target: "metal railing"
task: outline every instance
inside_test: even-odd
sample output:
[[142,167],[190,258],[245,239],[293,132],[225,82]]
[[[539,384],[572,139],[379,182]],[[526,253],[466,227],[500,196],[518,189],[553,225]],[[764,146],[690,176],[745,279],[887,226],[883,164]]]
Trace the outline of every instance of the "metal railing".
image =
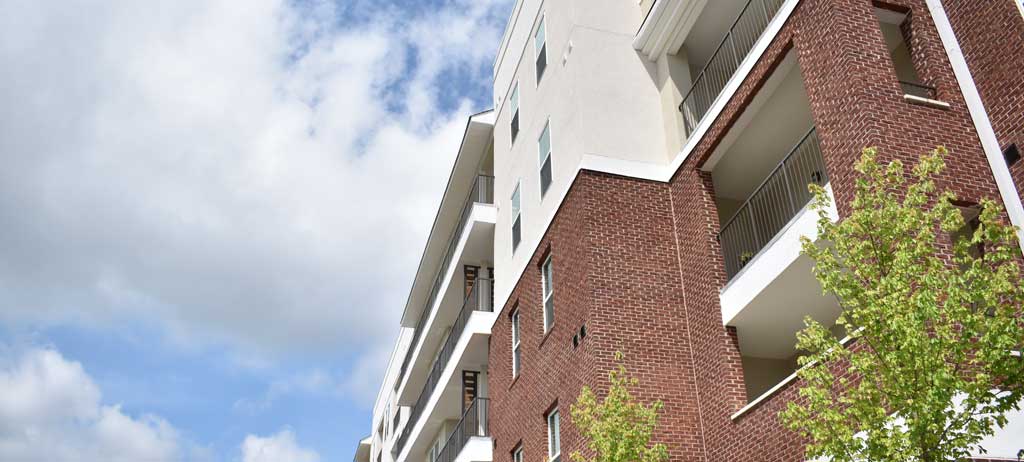
[[921,83],[905,81],[898,81],[904,94],[933,100],[937,99],[937,91],[935,87],[922,84]]
[[435,459],[427,462],[454,462],[471,437],[485,437],[490,435],[488,426],[489,418],[489,398],[476,398],[464,413]]
[[397,391],[408,371],[409,364],[417,347],[417,343],[422,335],[423,329],[438,295],[453,257],[460,237],[466,226],[475,203],[493,204],[494,176],[478,175],[462,209],[458,223],[449,239],[447,247],[438,269],[428,297],[422,309],[414,331],[412,340],[403,360],[400,370],[400,375],[394,386]]
[[682,112],[687,137],[694,130],[763,32],[771,20],[781,7],[785,0],[749,0],[730,27],[714,53],[694,80],[693,84],[680,104],[678,109]]
[[811,182],[823,186],[828,180],[816,130],[812,128],[772,171],[736,212],[722,227],[718,237],[724,257],[727,275],[730,280],[762,249],[767,245],[813,197],[807,187]]
[[426,381],[416,402],[411,408],[406,424],[395,445],[395,455],[400,454],[421,414],[440,381],[444,370],[452,358],[456,345],[464,330],[472,313],[476,311],[493,312],[493,292],[492,288],[493,280],[489,279],[477,279],[474,283],[469,295],[464,300],[463,305],[450,330],[437,357],[433,363]]

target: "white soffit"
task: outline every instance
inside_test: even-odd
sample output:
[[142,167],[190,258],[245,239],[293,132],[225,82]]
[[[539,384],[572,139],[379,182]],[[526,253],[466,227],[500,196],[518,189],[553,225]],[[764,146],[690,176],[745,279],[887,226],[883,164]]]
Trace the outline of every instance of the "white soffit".
[[414,327],[437,271],[445,249],[441,247],[446,244],[457,223],[460,210],[471,187],[473,179],[478,172],[477,168],[482,158],[486,155],[491,142],[496,115],[493,109],[469,116],[464,134],[443,195],[420,260],[400,322],[403,327]]
[[633,47],[643,53],[649,59],[655,62],[662,54],[673,53],[679,48],[706,4],[708,0],[660,0],[656,1],[633,41]]

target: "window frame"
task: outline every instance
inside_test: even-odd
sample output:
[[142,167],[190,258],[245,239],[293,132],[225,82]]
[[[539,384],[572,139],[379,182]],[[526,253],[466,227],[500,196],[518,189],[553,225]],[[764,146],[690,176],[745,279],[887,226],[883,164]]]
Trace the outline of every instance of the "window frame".
[[517,305],[510,315],[512,350],[512,373],[513,379],[517,378],[521,371],[522,366],[521,349],[521,340],[522,334],[520,312],[519,308]]
[[512,462],[524,462],[523,453],[523,447],[521,443],[513,449],[512,454]]
[[[553,167],[551,159],[553,152],[553,145],[550,124],[550,118],[548,118],[538,138],[538,163],[540,194],[542,200],[553,182]],[[546,185],[544,182],[544,170],[546,164],[548,171],[548,181]],[[542,140],[547,139],[547,148],[546,152],[542,152]]]
[[509,123],[510,135],[510,146],[513,146],[521,129],[520,106],[519,85],[517,80],[515,80],[509,101],[510,107],[510,119]]
[[[534,43],[534,57],[536,84],[538,86],[546,72],[548,65],[548,54],[546,48],[547,39],[546,24],[546,14],[542,13],[539,18],[537,27],[532,36]],[[539,48],[537,42],[539,36],[542,37]],[[543,57],[543,65],[538,65]]]
[[[522,200],[522,181],[520,179],[516,181],[510,200],[510,240],[512,244],[512,254],[514,254],[522,240],[522,223],[523,219]],[[517,223],[519,239],[516,239],[516,235]]]
[[548,449],[548,461],[553,462],[560,459],[560,416],[558,407],[556,406],[546,415],[547,427]]
[[550,332],[555,322],[554,315],[553,286],[553,269],[552,256],[550,252],[540,266],[542,289],[542,313],[544,332],[545,335]]

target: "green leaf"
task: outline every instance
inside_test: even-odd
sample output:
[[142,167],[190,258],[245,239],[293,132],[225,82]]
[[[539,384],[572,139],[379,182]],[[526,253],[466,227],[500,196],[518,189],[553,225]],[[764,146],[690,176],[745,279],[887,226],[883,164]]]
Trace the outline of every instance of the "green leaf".
[[982,439],[1006,423],[1005,413],[1016,409],[1024,396],[1024,360],[1009,353],[1024,347],[1024,300],[1016,229],[1005,222],[1003,211],[994,200],[981,200],[977,227],[968,233],[954,193],[939,190],[936,180],[942,176],[948,151],[941,146],[920,159],[908,172],[898,159],[881,165],[877,149],[865,149],[856,167],[855,193],[848,216],[835,223],[828,216],[830,198],[822,187],[810,185],[818,215],[818,240],[802,239],[802,252],[815,262],[814,273],[824,292],[838,299],[842,311],[837,322],[853,339],[844,344],[830,331],[810,318],[796,338],[796,348],[807,353],[799,358],[800,397],[778,414],[784,426],[807,439],[806,458],[830,458],[835,461],[951,461],[966,458]]

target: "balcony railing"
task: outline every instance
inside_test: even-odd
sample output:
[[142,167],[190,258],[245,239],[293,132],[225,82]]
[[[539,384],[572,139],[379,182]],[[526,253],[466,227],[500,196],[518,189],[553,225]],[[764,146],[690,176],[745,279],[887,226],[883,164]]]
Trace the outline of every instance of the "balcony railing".
[[414,427],[440,381],[444,370],[452,358],[456,346],[473,312],[478,311],[491,312],[493,308],[493,292],[492,287],[493,281],[489,279],[477,279],[474,283],[469,295],[465,298],[462,308],[457,316],[441,349],[431,368],[426,381],[417,400],[410,410],[410,415],[402,432],[399,436],[395,448],[395,456],[401,453]]
[[478,175],[475,180],[473,187],[462,209],[458,223],[449,240],[445,253],[438,267],[438,271],[425,304],[421,311],[414,331],[412,340],[403,360],[399,378],[395,383],[396,392],[408,372],[407,369],[416,349],[417,343],[422,335],[423,329],[438,295],[445,276],[452,261],[460,237],[466,226],[475,203],[493,204],[493,194],[494,176]]
[[899,82],[904,94],[933,100],[937,99],[937,91],[935,87],[926,85],[920,83],[905,81],[899,81]]
[[454,462],[471,437],[485,437],[490,435],[488,427],[489,417],[489,400],[485,398],[476,398],[465,412],[446,442],[434,460],[428,462]]
[[773,170],[736,212],[722,227],[718,237],[723,253],[728,278],[732,279],[760,250],[764,248],[811,199],[812,195],[807,188],[810,183],[824,185],[828,179],[816,131],[813,127]]
[[694,80],[693,84],[678,108],[682,111],[687,137],[692,133],[739,66],[780,8],[784,0],[749,0],[730,27],[714,53]]

